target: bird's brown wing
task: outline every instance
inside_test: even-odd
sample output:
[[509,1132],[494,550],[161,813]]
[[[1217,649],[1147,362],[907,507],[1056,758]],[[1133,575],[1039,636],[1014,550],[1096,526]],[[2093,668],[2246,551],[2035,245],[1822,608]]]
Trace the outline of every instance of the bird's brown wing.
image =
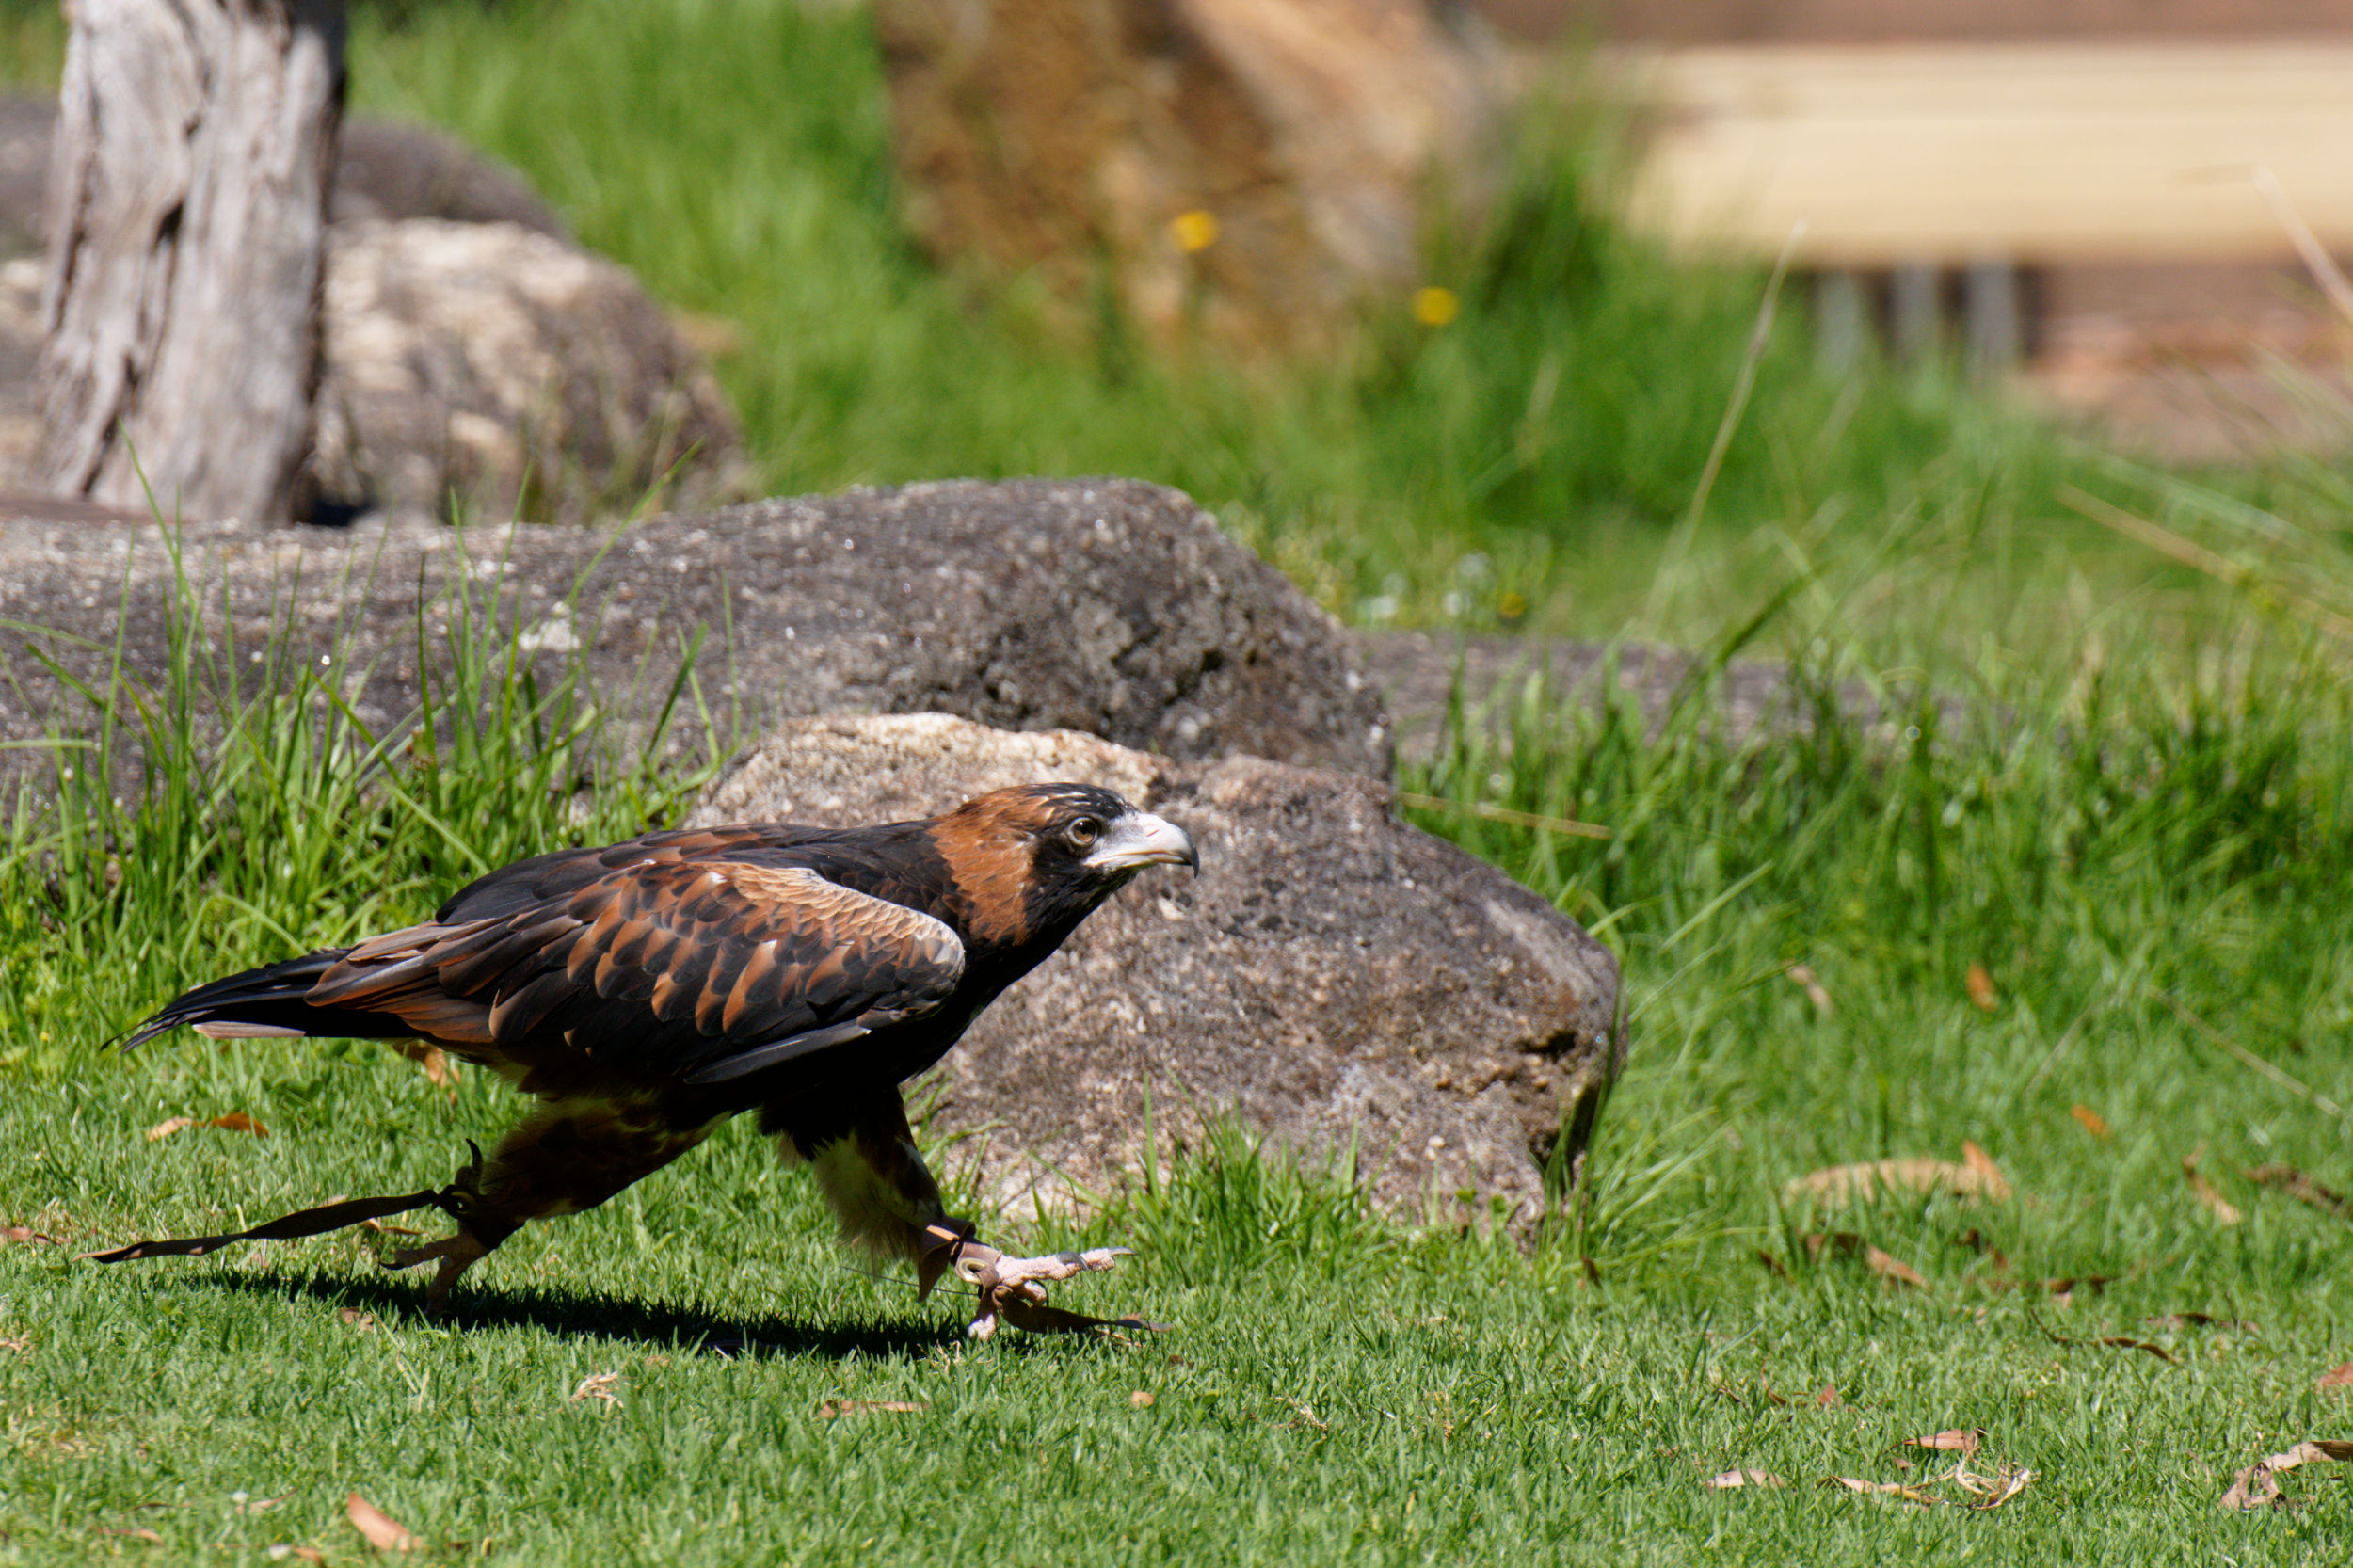
[[617,867],[557,896],[483,919],[424,923],[362,943],[326,971],[305,998],[311,1006],[387,1013],[464,1055],[534,1075],[567,1061],[650,1079],[715,1082],[828,1048],[938,1008],[962,978],[964,947],[949,926],[922,912],[859,893],[807,869],[710,860]]

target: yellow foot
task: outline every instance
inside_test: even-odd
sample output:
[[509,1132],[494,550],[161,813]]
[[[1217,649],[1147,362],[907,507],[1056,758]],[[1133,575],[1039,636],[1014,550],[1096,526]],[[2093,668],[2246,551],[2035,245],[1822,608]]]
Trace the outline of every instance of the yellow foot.
[[976,1340],[991,1337],[1001,1321],[1034,1332],[1082,1332],[1098,1328],[1158,1328],[1136,1316],[1108,1320],[1072,1313],[1048,1304],[1046,1284],[1112,1268],[1120,1257],[1133,1256],[1128,1248],[1103,1248],[1016,1258],[939,1225],[928,1226],[938,1246],[920,1266],[927,1279],[936,1279],[943,1265],[936,1260],[942,1257],[959,1279],[977,1288],[977,1310],[966,1332]]
[[463,1229],[441,1241],[425,1246],[396,1249],[382,1258],[382,1266],[389,1270],[406,1270],[432,1260],[440,1264],[426,1292],[425,1314],[434,1318],[443,1314],[451,1289],[464,1271],[492,1250],[467,1230]]

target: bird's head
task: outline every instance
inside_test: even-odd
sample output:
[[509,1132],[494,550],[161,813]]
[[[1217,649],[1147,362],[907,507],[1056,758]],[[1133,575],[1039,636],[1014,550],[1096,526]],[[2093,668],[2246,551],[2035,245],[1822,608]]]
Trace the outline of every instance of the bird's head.
[[983,940],[1017,944],[1068,930],[1146,865],[1181,863],[1198,871],[1200,859],[1187,831],[1102,788],[1071,782],[1013,787],[976,797],[937,821],[936,839],[968,909],[966,923]]

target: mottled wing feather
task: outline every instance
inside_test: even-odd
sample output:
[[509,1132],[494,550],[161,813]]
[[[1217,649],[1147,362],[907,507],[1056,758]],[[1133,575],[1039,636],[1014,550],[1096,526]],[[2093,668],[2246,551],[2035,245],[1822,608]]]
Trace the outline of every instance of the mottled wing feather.
[[727,860],[753,852],[786,850],[808,842],[845,837],[841,831],[776,824],[746,824],[709,828],[671,830],[612,845],[558,851],[519,861],[492,872],[455,894],[436,914],[436,922],[448,923],[505,917],[559,903],[614,872],[631,866],[675,864],[692,860]]
[[881,1027],[936,1009],[963,974],[964,949],[951,928],[927,914],[852,890],[810,870],[706,859],[614,866],[546,898],[474,918],[431,921],[362,943],[327,971],[306,997],[311,1005],[386,1012],[416,1026],[421,1034],[527,1070],[581,1056],[614,1069],[712,1082],[844,1043]]

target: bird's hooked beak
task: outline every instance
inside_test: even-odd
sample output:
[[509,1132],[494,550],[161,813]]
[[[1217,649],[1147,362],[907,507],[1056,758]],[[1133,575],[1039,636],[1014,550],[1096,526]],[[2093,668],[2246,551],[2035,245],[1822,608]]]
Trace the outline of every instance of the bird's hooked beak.
[[1193,840],[1184,829],[1156,815],[1133,811],[1113,820],[1104,837],[1082,863],[1090,869],[1107,872],[1132,871],[1150,864],[1183,864],[1199,872],[1199,857]]

